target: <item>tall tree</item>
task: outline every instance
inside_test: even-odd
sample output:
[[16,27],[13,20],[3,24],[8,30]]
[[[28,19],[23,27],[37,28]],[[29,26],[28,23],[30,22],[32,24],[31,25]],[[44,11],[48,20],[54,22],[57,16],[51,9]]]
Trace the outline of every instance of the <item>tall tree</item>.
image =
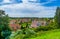
[[56,27],[57,25],[59,29],[60,27],[60,7],[57,7],[55,15],[55,21]]
[[[4,39],[8,36],[9,36],[11,32],[10,33],[9,23],[9,19],[8,15],[5,15],[5,11],[1,10],[0,11],[0,39]],[[8,38],[7,37],[7,39],[8,39]]]

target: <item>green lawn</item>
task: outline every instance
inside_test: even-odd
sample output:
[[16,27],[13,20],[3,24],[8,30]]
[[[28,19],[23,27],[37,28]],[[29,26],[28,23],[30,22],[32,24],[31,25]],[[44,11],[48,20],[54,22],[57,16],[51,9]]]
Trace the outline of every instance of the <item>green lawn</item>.
[[[52,31],[45,31],[45,32],[43,32],[42,34],[40,34],[41,32],[39,32],[37,37],[35,37],[34,38],[33,37],[28,39],[60,39],[60,30],[58,29],[57,30],[52,30]],[[40,34],[40,35],[39,34]]]
[[[33,35],[32,37],[28,38],[25,39],[60,39],[60,29],[56,29],[54,30],[46,31],[42,31],[38,32],[36,36]],[[21,34],[20,36],[19,34],[17,35],[15,36],[17,37],[11,37],[11,39],[20,39]],[[21,36],[21,38],[22,38],[22,37]]]

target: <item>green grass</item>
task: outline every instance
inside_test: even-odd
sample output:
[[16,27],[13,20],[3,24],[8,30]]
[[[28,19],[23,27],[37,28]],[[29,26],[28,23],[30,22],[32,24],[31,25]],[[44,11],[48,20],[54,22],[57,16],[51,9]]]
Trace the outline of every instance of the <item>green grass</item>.
[[37,36],[33,38],[34,37],[28,39],[60,39],[60,29],[57,29],[55,30],[48,31],[38,32],[38,35]]
[[[32,37],[28,38],[25,39],[60,39],[60,29],[54,29],[56,30],[45,31],[41,31],[37,33],[38,34],[34,36],[34,34]],[[11,36],[11,39],[20,39],[21,38],[22,39],[21,35],[17,34],[19,35],[15,35],[17,36],[12,38]]]

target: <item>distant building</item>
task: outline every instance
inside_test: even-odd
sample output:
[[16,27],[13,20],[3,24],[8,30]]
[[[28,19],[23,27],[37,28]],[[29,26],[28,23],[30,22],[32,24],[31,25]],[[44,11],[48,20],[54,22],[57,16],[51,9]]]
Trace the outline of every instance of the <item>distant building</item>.
[[15,22],[17,21],[15,20],[10,20],[10,24],[9,25],[12,31],[13,30],[15,31],[21,28],[21,26]]
[[[24,22],[22,23],[27,22],[31,21],[31,27],[34,27],[35,28],[39,26],[46,26],[52,21],[50,20],[46,21],[46,20],[39,18],[22,18],[18,19],[11,19],[9,24],[11,29],[14,30],[16,30],[21,29],[21,25],[18,23]],[[53,19],[53,21],[54,21],[54,20]]]

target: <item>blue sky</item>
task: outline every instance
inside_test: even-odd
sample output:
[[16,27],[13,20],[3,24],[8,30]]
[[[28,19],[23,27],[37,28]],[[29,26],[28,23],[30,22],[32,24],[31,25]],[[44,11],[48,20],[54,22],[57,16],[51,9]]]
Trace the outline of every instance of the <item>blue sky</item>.
[[57,7],[60,6],[60,0],[0,0],[0,9],[5,10],[5,13],[9,15],[11,17],[54,17],[56,10]]

